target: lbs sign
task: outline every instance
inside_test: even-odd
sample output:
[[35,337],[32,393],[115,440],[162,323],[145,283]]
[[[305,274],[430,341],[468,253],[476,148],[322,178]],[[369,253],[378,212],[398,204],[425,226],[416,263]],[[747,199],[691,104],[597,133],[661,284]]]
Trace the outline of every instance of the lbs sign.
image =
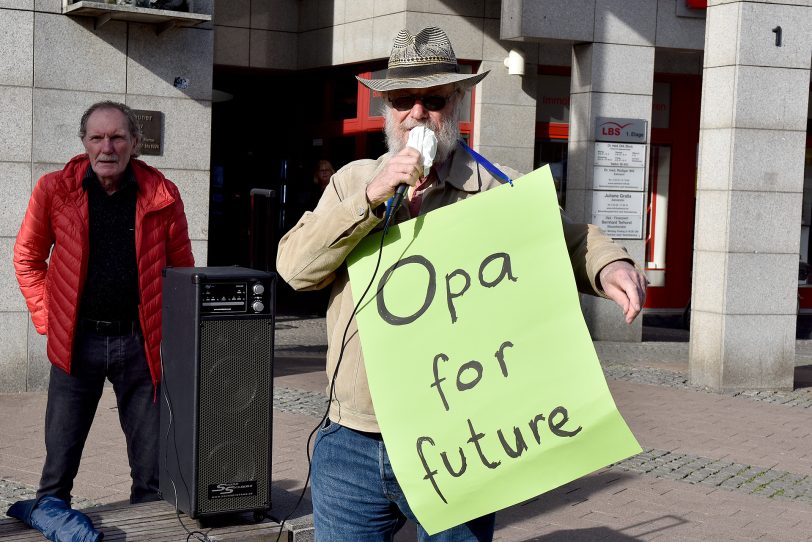
[[595,141],[623,142],[642,143],[646,142],[646,133],[647,121],[639,119],[612,118],[596,117]]
[[593,170],[593,211],[592,222],[600,227],[613,238],[624,239],[642,239],[643,235],[646,163],[647,147],[646,143],[647,121],[642,119],[596,117]]

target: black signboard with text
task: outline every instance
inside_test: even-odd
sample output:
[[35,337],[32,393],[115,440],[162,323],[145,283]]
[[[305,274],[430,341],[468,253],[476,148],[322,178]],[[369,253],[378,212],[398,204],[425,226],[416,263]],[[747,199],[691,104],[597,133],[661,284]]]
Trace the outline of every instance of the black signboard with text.
[[142,132],[142,139],[140,151],[141,155],[162,155],[163,151],[163,123],[164,115],[162,111],[140,110],[133,110]]

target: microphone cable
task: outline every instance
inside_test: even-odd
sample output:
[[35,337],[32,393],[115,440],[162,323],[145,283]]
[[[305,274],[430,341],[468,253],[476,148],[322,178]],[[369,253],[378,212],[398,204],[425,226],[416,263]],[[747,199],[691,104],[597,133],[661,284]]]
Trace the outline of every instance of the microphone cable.
[[[373,284],[379,270],[386,233],[397,209],[392,202],[397,198],[397,194],[387,201],[387,209],[379,247],[377,253],[377,258],[373,273],[360,298],[356,303],[346,325],[342,336],[341,347],[336,365],[330,378],[330,384],[326,410],[317,424],[308,436],[306,447],[308,466],[306,478],[300,494],[293,508],[284,518],[280,524],[276,542],[279,542],[285,524],[299,507],[309,484],[312,471],[312,461],[310,449],[310,444],[314,435],[322,426],[328,418],[330,409],[335,391],[336,376],[341,364],[347,344],[347,334],[351,323],[356,315]],[[402,190],[400,200],[404,199]],[[350,294],[352,290],[350,285]],[[340,412],[340,403],[338,407]]]

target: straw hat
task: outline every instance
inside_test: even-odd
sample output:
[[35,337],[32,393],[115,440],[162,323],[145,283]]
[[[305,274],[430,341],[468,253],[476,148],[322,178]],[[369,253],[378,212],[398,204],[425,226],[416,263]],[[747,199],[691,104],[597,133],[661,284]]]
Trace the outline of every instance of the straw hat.
[[383,92],[402,89],[425,88],[454,83],[463,89],[474,86],[490,72],[475,74],[460,73],[456,58],[449,39],[443,30],[437,27],[427,27],[414,36],[406,29],[400,31],[394,41],[389,60],[386,79],[365,79],[357,77],[359,82],[372,90]]

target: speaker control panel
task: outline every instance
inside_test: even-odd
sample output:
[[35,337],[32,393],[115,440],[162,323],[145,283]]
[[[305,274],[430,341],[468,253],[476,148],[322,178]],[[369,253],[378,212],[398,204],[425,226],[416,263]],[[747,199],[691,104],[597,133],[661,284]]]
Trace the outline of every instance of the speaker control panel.
[[259,314],[267,312],[266,287],[259,281],[221,282],[206,282],[201,285],[201,313],[211,314],[234,313],[254,313]]

